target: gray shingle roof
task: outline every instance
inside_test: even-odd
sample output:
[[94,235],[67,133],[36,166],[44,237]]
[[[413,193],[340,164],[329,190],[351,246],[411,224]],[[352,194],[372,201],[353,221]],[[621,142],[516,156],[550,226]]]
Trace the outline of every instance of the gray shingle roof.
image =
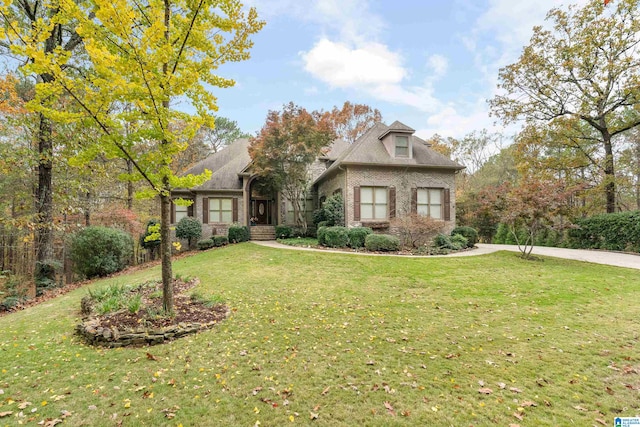
[[413,148],[413,155],[412,159],[402,158],[394,158],[389,154],[380,138],[391,132],[412,133],[413,129],[397,121],[391,126],[387,126],[381,123],[377,123],[366,132],[339,156],[337,160],[321,175],[315,181],[316,183],[332,173],[342,165],[355,164],[360,165],[417,167],[456,170],[464,169],[465,167],[430,148],[428,143],[414,135],[410,136]]
[[197,191],[210,190],[218,190],[222,189],[227,190],[242,190],[242,180],[238,175],[251,161],[248,151],[249,141],[246,137],[235,141],[219,151],[209,156],[205,159],[197,163],[184,173],[186,174],[199,174],[203,173],[205,169],[212,171],[212,178],[202,185],[192,189]]

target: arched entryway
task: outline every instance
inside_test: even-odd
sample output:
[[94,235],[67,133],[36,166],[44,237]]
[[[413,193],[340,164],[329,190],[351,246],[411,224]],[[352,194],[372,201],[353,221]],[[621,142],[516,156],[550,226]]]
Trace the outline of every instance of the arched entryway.
[[277,199],[277,193],[268,189],[258,177],[253,177],[249,183],[249,199],[247,216],[250,225],[276,225],[278,212]]

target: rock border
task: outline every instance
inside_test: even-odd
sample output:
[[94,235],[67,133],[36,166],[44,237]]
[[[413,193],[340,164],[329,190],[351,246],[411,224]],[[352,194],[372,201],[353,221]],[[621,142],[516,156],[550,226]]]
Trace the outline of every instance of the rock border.
[[100,325],[100,320],[95,317],[84,319],[76,328],[76,333],[82,337],[90,345],[113,348],[133,346],[149,346],[161,344],[191,334],[210,329],[221,321],[227,318],[231,311],[228,306],[225,315],[222,319],[206,323],[180,323],[159,328],[140,328],[120,330],[116,328],[104,327]]

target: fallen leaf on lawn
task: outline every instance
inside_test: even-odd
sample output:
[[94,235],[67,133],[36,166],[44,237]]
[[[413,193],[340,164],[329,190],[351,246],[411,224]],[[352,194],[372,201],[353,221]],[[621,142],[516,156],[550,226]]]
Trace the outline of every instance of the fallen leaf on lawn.
[[518,412],[514,412],[512,415],[516,418],[521,421],[523,420],[523,416],[522,414]]
[[597,418],[594,420],[602,425],[607,426],[608,424],[603,420],[599,418]]
[[401,412],[401,415],[407,417],[411,416],[410,415],[410,411],[406,410],[405,410]]
[[523,392],[519,389],[515,387],[510,387],[510,389],[509,390],[515,393],[520,393]]
[[61,418],[64,419],[72,415],[72,412],[71,412],[67,410],[61,410]]
[[605,390],[608,394],[613,395],[614,393],[614,392],[610,387],[606,387]]
[[319,415],[318,413],[310,412],[310,419],[313,420],[318,419]]
[[489,388],[486,387],[478,389],[480,390],[477,391],[482,394],[486,394],[488,395],[493,393],[493,390]]
[[537,407],[537,404],[535,402],[529,401],[524,401],[526,402],[522,402],[521,406],[524,407]]
[[504,389],[506,388],[506,384],[502,382],[496,384],[498,385],[500,389]]
[[394,416],[396,415],[394,409],[391,404],[387,401],[385,401],[384,404],[385,407],[392,416]]
[[263,388],[259,386],[257,387],[252,390],[252,394],[255,395],[257,395],[262,389]]
[[58,424],[63,422],[63,420],[61,419],[55,418],[57,419],[49,419],[44,422],[44,427],[53,427]]
[[13,414],[13,412],[11,411],[6,411],[4,412],[0,412],[0,418],[8,416]]
[[366,365],[375,365],[375,361],[371,360],[370,360],[366,362]]
[[18,406],[19,409],[24,409],[28,407],[30,404],[31,406],[31,402],[25,401],[21,403]]
[[520,426],[519,424],[515,424],[511,423],[513,424],[509,424],[509,427],[520,427]]
[[321,393],[322,396],[324,396],[329,392],[330,388],[330,386],[327,386]]
[[481,387],[484,387],[485,383],[483,380],[479,380],[478,383]]
[[460,356],[459,354],[454,354],[452,353],[445,356],[446,359],[451,359],[456,358]]
[[574,409],[581,411],[586,412],[589,410],[582,407],[579,405],[576,406],[574,406]]
[[158,361],[158,358],[150,353],[148,352],[147,351],[146,356],[148,360]]

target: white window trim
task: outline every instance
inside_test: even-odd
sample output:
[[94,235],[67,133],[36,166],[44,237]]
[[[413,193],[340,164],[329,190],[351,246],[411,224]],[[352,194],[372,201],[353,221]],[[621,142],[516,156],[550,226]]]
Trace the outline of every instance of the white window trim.
[[[389,187],[383,186],[361,186],[360,191],[360,217],[361,221],[385,221],[389,219]],[[382,206],[382,203],[376,203],[375,196],[375,189],[384,189],[386,192],[386,201],[384,204],[384,217],[376,217],[376,206]],[[372,189],[372,203],[364,203],[362,199],[362,190],[368,188]],[[373,217],[369,218],[363,216],[363,210],[362,208],[364,204],[368,205],[372,205],[372,209]]]
[[[233,198],[214,197],[209,199],[209,210],[208,217],[209,223],[222,224],[229,224],[233,222]],[[222,200],[230,200],[230,209],[222,209]],[[230,216],[230,221],[228,222],[222,221],[222,216],[224,212],[229,212]],[[217,201],[218,209],[214,209],[214,205]]]
[[[438,220],[444,220],[444,188],[434,187],[422,187],[417,189],[418,195],[417,193],[416,208],[416,213],[420,212],[420,206],[427,206],[427,215],[422,214],[422,216],[426,216]],[[431,190],[439,191],[440,195],[440,204],[439,202],[440,210],[438,218],[434,218],[431,211],[433,205],[431,202]],[[420,191],[426,191],[427,199],[427,203],[419,203],[419,195]]]
[[[409,135],[394,135],[394,157],[399,158],[412,158],[412,148],[411,139]],[[407,142],[407,154],[405,155],[398,155],[398,143],[399,139],[397,138],[405,138]]]

